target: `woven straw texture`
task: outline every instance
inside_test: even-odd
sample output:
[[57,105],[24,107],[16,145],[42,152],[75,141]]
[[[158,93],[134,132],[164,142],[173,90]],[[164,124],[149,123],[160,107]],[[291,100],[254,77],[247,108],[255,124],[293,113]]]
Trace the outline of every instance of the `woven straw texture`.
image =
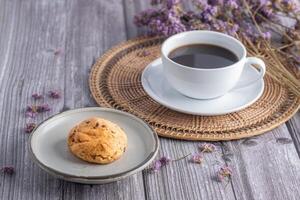
[[[127,41],[116,46],[103,55],[94,65],[91,72],[89,81],[91,93],[96,101],[100,106],[109,107],[129,112],[143,119],[153,127],[159,136],[189,140],[205,140],[210,141],[238,139],[261,134],[278,126],[288,120],[298,109],[300,105],[299,88],[287,86],[285,79],[280,76],[272,76],[273,60],[268,54],[255,55],[264,59],[267,65],[267,74],[264,79],[265,83],[265,89],[261,98],[249,107],[238,112],[219,116],[198,116],[185,114],[171,110],[159,104],[149,97],[143,89],[141,82],[141,75],[144,68],[152,61],[160,56],[160,48],[163,38],[138,38]],[[247,46],[249,55],[253,55],[255,51]]]

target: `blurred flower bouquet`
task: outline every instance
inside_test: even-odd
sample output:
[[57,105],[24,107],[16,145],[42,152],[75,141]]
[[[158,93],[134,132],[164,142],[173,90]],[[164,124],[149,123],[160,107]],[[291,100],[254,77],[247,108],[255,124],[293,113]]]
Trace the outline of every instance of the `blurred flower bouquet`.
[[[272,53],[276,58],[279,53],[282,59],[277,62],[288,64],[290,72],[300,78],[298,67],[300,63],[300,6],[298,0],[193,0],[181,2],[178,0],[151,0],[151,4],[153,8],[143,11],[135,16],[134,23],[139,27],[146,27],[148,34],[153,35],[169,36],[180,32],[192,30],[211,30],[226,33],[235,37],[241,40],[249,46],[255,47],[255,49],[264,50]],[[289,24],[286,24],[287,17]],[[186,9],[187,6],[191,9]]]

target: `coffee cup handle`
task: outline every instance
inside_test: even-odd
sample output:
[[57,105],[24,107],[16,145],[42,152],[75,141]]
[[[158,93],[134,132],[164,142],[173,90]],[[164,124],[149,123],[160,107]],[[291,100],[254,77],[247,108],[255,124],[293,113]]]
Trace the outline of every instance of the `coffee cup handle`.
[[246,60],[245,67],[251,67],[251,65],[255,65],[258,66],[259,70],[259,75],[254,79],[244,83],[239,84],[239,85],[234,87],[233,90],[243,88],[255,83],[263,78],[266,72],[266,69],[265,64],[263,60],[255,57],[247,57]]

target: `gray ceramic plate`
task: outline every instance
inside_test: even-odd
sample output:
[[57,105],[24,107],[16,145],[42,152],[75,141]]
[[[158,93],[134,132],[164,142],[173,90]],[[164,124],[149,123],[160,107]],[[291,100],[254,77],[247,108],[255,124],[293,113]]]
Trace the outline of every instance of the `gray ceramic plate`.
[[[144,169],[154,158],[158,152],[159,144],[158,138],[155,132],[142,120],[130,114],[116,110],[105,108],[91,107],[93,108],[83,108],[67,111],[54,116],[42,123],[36,128],[30,136],[29,143],[29,149],[33,159],[40,167],[49,173],[57,177],[68,181],[91,184],[98,184],[112,182],[126,177]],[[71,154],[67,146],[67,137],[70,129],[79,122],[90,117],[101,117],[109,120],[117,124],[125,130],[128,138],[128,148],[122,157],[118,160],[110,164],[102,165],[93,164],[80,160]]]

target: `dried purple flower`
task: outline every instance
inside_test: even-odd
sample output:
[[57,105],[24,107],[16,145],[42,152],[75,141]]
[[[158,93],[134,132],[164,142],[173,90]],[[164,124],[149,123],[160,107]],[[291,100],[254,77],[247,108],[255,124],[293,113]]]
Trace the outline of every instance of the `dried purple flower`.
[[267,31],[268,32],[262,33],[262,37],[267,40],[270,40],[271,38],[271,32]]
[[159,171],[162,166],[160,160],[158,160],[154,161],[154,162],[149,169],[151,170],[149,171],[155,172]]
[[[216,5],[220,5],[221,3],[221,5],[225,2],[222,0],[210,0],[206,1],[211,5],[215,5],[214,6]],[[202,0],[198,0],[200,1]]]
[[34,118],[36,117],[37,113],[37,107],[33,105],[31,106],[27,106],[25,113],[25,117]]
[[[141,12],[134,17],[134,23],[139,27],[146,27],[149,35],[154,35],[169,36],[180,32],[192,30],[213,30],[222,32],[240,38],[242,37],[255,45],[263,39],[270,40],[272,35],[267,31],[271,30],[282,34],[282,40],[285,44],[289,44],[292,40],[297,41],[300,37],[299,30],[300,18],[299,20],[300,8],[295,0],[281,0],[277,1],[261,0],[248,0],[244,1],[232,0],[191,0],[196,9],[186,10],[178,4],[179,0],[151,0],[151,5],[158,5],[153,9],[149,9]],[[284,28],[288,25],[283,24],[280,16],[291,18],[295,21],[295,26]],[[281,51],[293,50],[296,44],[287,47]],[[293,54],[291,58],[293,62],[297,62],[296,55]],[[260,34],[259,28],[266,31],[264,34]],[[270,46],[274,46],[271,42]],[[293,35],[289,34],[295,32]]]
[[157,5],[162,3],[162,0],[151,0],[150,3],[152,5]]
[[262,6],[263,6],[269,3],[269,0],[258,0],[259,5]]
[[155,172],[159,171],[161,168],[167,165],[172,161],[169,157],[164,156],[162,157],[158,160],[154,161],[152,165],[151,165],[149,169],[151,170],[149,171]]
[[239,25],[235,24],[231,27],[229,29],[228,27],[227,33],[232,36],[235,36],[237,33],[239,29]]
[[43,95],[37,93],[33,93],[35,94],[32,94],[32,98],[35,100],[42,99],[43,97]]
[[282,0],[281,3],[287,10],[292,11],[296,9],[297,9],[297,7],[296,3],[292,0]]
[[233,10],[233,9],[237,9],[238,8],[238,4],[237,4],[236,0],[228,0],[225,4],[226,7]]
[[172,160],[168,157],[163,156],[163,157],[160,158],[161,165],[162,167],[168,165]]
[[216,146],[214,144],[208,143],[203,143],[205,144],[201,144],[199,147],[200,151],[202,152],[206,152],[210,153],[215,151],[216,150]]
[[50,98],[57,99],[61,97],[60,93],[56,91],[51,90],[51,91],[48,92]]
[[25,131],[26,133],[30,133],[36,128],[36,124],[34,123],[28,123],[27,125],[26,123]]
[[34,105],[30,105],[32,106],[27,106],[26,111],[27,112],[37,113],[37,107]]
[[61,54],[62,50],[60,49],[55,49],[53,53],[54,53],[55,56],[57,56]]
[[27,106],[25,113],[26,118],[27,117],[34,118],[37,116],[37,113],[41,113],[44,112],[49,111],[51,110],[48,104],[44,104],[40,105],[35,106],[37,105],[35,105]]
[[191,162],[195,163],[202,164],[204,159],[202,154],[200,153],[194,153],[193,155],[192,153]]
[[209,5],[207,1],[199,0],[194,0],[193,2],[196,6],[197,8],[201,10],[205,10]]
[[25,116],[26,117],[30,118],[34,118],[38,115],[37,114],[36,112],[28,111],[26,109]]
[[261,14],[264,16],[269,19],[276,19],[276,15],[274,15],[273,10],[273,9],[267,6],[263,6],[260,10]]
[[48,104],[44,104],[36,106],[36,109],[38,113],[47,112],[45,111],[50,111],[51,110]]
[[167,36],[171,35],[187,30],[186,28],[181,22],[180,18],[173,9],[170,10],[166,8],[167,9],[160,9],[156,10],[150,9],[144,11],[134,17],[134,22],[138,27],[145,26],[149,26],[149,32],[147,32],[151,35],[163,35]]
[[6,167],[2,167],[0,171],[4,174],[6,174],[11,175],[15,173],[15,171],[14,167],[10,166],[4,166]]
[[179,0],[165,0],[167,9],[172,9],[172,7],[179,3]]
[[171,162],[174,162],[184,159],[190,155],[191,154],[187,154],[187,155],[180,157],[176,159],[172,159],[168,157],[164,156],[160,158],[160,159],[153,162],[149,169],[149,170],[153,172],[157,172],[159,170],[163,167],[167,165]]
[[201,14],[202,20],[207,23],[210,22],[212,22],[214,18],[218,13],[218,7],[216,6],[207,5],[203,10],[203,12]]
[[222,167],[221,167],[217,173],[217,179],[220,183],[221,182],[226,178],[229,178],[227,179],[231,178],[232,174],[232,169],[228,166],[224,166]]

